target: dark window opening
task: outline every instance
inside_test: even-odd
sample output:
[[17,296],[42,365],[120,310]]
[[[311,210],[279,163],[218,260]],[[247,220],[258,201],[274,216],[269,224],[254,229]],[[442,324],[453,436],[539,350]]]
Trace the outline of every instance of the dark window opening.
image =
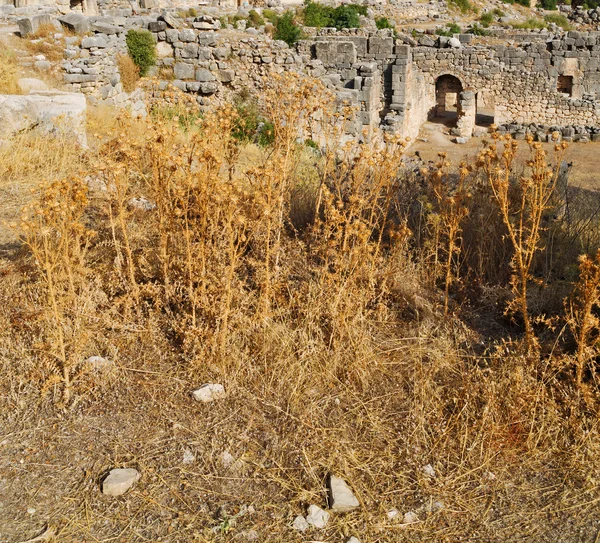
[[572,96],[573,86],[573,77],[569,76],[559,75],[557,83],[557,90],[559,93],[566,94],[569,96]]

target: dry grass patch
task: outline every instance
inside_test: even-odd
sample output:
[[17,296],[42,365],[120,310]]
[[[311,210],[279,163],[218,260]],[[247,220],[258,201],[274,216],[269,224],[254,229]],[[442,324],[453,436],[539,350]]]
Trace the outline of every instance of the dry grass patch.
[[[260,149],[236,138],[240,113],[228,106],[208,113],[182,128],[179,116],[159,115],[137,125],[119,119],[82,176],[48,183],[22,217],[24,247],[0,263],[0,330],[1,408],[8,435],[1,435],[0,471],[14,484],[2,499],[0,521],[11,538],[30,534],[39,518],[27,512],[28,506],[42,512],[63,541],[103,539],[223,542],[236,540],[254,529],[266,543],[303,540],[289,525],[311,503],[326,507],[325,480],[331,472],[348,480],[362,506],[348,515],[335,514],[325,529],[306,534],[311,540],[342,541],[353,535],[364,541],[581,541],[595,538],[600,474],[598,381],[586,347],[579,380],[564,336],[539,333],[540,351],[510,337],[520,330],[507,324],[495,338],[486,334],[486,326],[504,307],[459,305],[459,287],[475,276],[465,273],[468,228],[457,227],[489,191],[488,179],[474,168],[465,178],[447,175],[448,188],[402,172],[402,142],[392,138],[382,146],[342,150],[325,137],[322,151],[297,143],[298,131],[339,137],[345,119],[331,106],[332,98],[320,83],[290,75],[271,78],[262,95],[264,116],[273,122],[273,144]],[[144,476],[132,491],[116,501],[99,493],[99,480],[110,467],[137,467]],[[572,322],[585,320],[583,339],[588,346],[598,322],[589,313],[598,302],[596,268],[590,298],[573,309]],[[208,405],[194,403],[189,392],[204,382],[223,382],[228,398]],[[511,261],[512,253],[497,256],[496,238],[479,231],[482,254],[492,264]],[[90,355],[108,356],[115,362],[110,376],[91,372],[83,361]],[[472,201],[461,196],[459,213],[450,198],[467,180],[482,192]],[[486,313],[485,322],[464,323],[476,309]],[[444,211],[443,228],[436,233],[432,215]],[[417,523],[402,526],[402,515],[412,510]],[[83,175],[94,175],[96,190],[86,190]],[[491,287],[510,290],[510,277]],[[131,138],[129,126],[143,126],[141,134]],[[518,179],[508,179],[519,202]],[[395,507],[401,514],[391,521],[386,512]],[[499,233],[503,217],[491,214]],[[184,450],[192,453],[193,462],[183,463]],[[101,111],[89,122],[100,123]]]
[[19,65],[13,52],[7,48],[0,48],[0,94],[20,94],[19,88],[17,83],[19,78]]
[[132,92],[135,89],[140,78],[140,71],[138,66],[133,61],[129,55],[121,54],[117,56],[117,65],[121,78],[121,82],[126,93]]

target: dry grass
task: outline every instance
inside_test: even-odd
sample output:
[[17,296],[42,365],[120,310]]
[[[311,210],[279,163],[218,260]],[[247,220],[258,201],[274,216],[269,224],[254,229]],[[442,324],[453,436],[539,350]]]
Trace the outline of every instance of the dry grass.
[[0,51],[0,94],[19,94],[19,88],[17,83],[19,78],[19,69],[17,61],[13,52],[6,48],[2,48]]
[[[46,523],[59,532],[58,540],[179,541],[219,542],[243,540],[255,529],[261,541],[343,541],[353,534],[363,541],[593,541],[597,534],[600,469],[598,389],[592,361],[586,359],[583,395],[564,334],[540,333],[541,352],[527,352],[506,325],[496,337],[486,336],[486,327],[504,308],[490,308],[476,329],[463,324],[478,307],[458,306],[458,293],[472,275],[464,272],[468,246],[465,207],[473,214],[479,195],[452,202],[453,191],[435,184],[430,207],[422,179],[401,176],[402,141],[344,151],[333,145],[320,154],[297,143],[298,131],[322,135],[324,145],[343,128],[344,118],[332,109],[325,89],[308,79],[273,78],[263,93],[263,110],[273,122],[274,144],[263,149],[247,146],[233,136],[240,120],[232,107],[218,110],[181,127],[180,118],[150,118],[142,131],[116,118],[114,139],[101,132],[85,174],[95,177],[90,191],[79,181],[50,183],[24,217],[25,246],[0,261],[0,353],[2,426],[0,468],[9,485],[0,487],[0,523],[11,542],[34,536]],[[298,535],[289,524],[310,503],[326,506],[325,479],[330,472],[346,478],[358,495],[362,508],[345,515],[335,514],[325,530]],[[124,498],[111,499],[99,493],[99,481],[108,468],[134,465],[143,478]],[[431,211],[446,214],[438,236],[442,290],[431,287]],[[202,383],[221,381],[229,397],[209,405],[194,404],[188,393]],[[98,353],[116,362],[108,374],[89,371],[82,360]],[[392,507],[417,513],[419,521],[406,527],[385,515]],[[488,181],[474,170],[463,181],[483,192]],[[145,212],[131,205],[132,198],[144,197],[153,207]],[[483,253],[498,263],[490,235]],[[195,462],[182,463],[184,448],[194,453]],[[508,279],[485,288],[509,288]],[[435,469],[435,478],[423,473],[427,463]],[[497,212],[495,229],[502,231],[502,216]],[[234,458],[232,464],[222,462],[225,450]],[[453,311],[443,316],[446,299]],[[415,219],[415,206],[425,215]]]
[[139,68],[133,61],[129,55],[117,55],[117,65],[121,78],[121,82],[126,93],[127,92],[131,92],[135,89],[140,78],[140,73]]

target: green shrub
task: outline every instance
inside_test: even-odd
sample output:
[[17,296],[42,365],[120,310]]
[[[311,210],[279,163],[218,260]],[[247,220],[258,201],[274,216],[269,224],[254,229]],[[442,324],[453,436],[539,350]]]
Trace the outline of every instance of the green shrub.
[[302,37],[302,30],[295,24],[293,12],[289,11],[277,18],[275,25],[275,30],[274,39],[285,41],[290,47]]
[[480,20],[481,25],[485,28],[489,27],[494,21],[494,14],[491,12],[486,12],[481,15],[479,20]]
[[133,61],[139,68],[141,76],[145,76],[150,68],[156,63],[156,51],[154,39],[152,33],[146,30],[136,30],[132,29],[127,32],[126,41],[129,55]]
[[306,26],[319,28],[328,27],[334,27],[338,29],[347,28],[360,28],[360,23],[359,15],[367,15],[367,7],[362,5],[352,4],[342,5],[335,8],[330,7],[311,0],[307,0],[303,11],[304,17],[304,23]]
[[461,32],[461,28],[455,23],[451,23],[453,24],[448,25],[446,29],[437,29],[436,32],[437,35],[450,37],[454,35],[455,34],[460,34]]
[[449,2],[453,7],[458,8],[461,12],[466,13],[475,9],[469,0],[449,0]]
[[319,3],[308,0],[305,5],[304,10],[304,22],[305,26],[320,28],[333,26],[333,18],[332,16],[333,8]]
[[515,3],[522,5],[522,6],[530,8],[531,6],[531,0],[515,0]]
[[342,5],[335,8],[333,12],[333,20],[335,28],[338,30],[346,28],[359,28],[360,26],[359,12],[355,10],[354,6],[350,5]]
[[470,32],[474,35],[480,36],[484,36],[488,35],[488,32],[481,26],[476,23],[475,23],[472,28]]
[[568,19],[564,15],[560,14],[549,14],[544,17],[544,20],[548,23],[553,23],[555,24],[564,30],[568,30],[571,28]]
[[541,0],[539,5],[544,9],[546,10],[550,10],[552,11],[557,10],[557,1],[555,0]]
[[262,13],[264,19],[269,22],[275,25],[277,20],[278,16],[277,12],[271,9],[264,9]]
[[249,23],[248,27],[249,26],[256,28],[260,28],[259,27],[264,25],[265,23],[264,19],[261,16],[256,10],[253,9],[249,11],[248,19]]
[[273,123],[262,116],[255,101],[245,93],[237,98],[234,102],[238,116],[234,129],[232,133],[233,137],[244,142],[254,142],[264,147],[272,144],[274,140],[274,127]]
[[380,17],[375,19],[375,21],[377,29],[391,29],[396,30],[395,26],[392,22],[391,23],[387,17]]
[[516,29],[542,29],[546,27],[546,23],[544,20],[537,18],[530,18],[525,21],[521,23],[512,23],[512,27]]

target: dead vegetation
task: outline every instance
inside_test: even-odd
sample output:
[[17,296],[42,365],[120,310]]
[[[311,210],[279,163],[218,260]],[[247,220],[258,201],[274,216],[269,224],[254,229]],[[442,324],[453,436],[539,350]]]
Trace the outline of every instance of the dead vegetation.
[[[3,373],[1,402],[4,428],[0,469],[8,483],[2,488],[2,525],[9,542],[32,537],[44,522],[57,530],[59,541],[236,541],[256,529],[262,542],[295,541],[304,539],[289,527],[294,516],[311,502],[325,507],[324,478],[334,472],[348,480],[361,502],[360,511],[334,516],[325,530],[308,535],[325,541],[343,541],[353,534],[363,541],[594,541],[599,500],[598,384],[596,369],[598,262],[583,256],[579,283],[564,313],[534,315],[527,330],[531,291],[512,284],[510,266],[521,249],[527,257],[511,269],[528,284],[558,280],[542,257],[549,234],[564,226],[549,216],[554,183],[544,152],[533,146],[532,162],[521,172],[511,162],[500,172],[497,160],[513,152],[513,141],[490,141],[476,165],[455,170],[443,157],[432,172],[411,175],[402,168],[403,141],[389,140],[381,147],[363,145],[358,150],[326,146],[344,126],[320,84],[283,75],[264,90],[262,110],[272,120],[273,143],[244,160],[247,144],[235,137],[240,114],[230,106],[181,125],[179,115],[150,119],[143,130],[127,119],[118,120],[115,136],[99,135],[102,145],[81,165],[83,172],[54,173],[25,210],[20,225],[21,247],[5,255],[0,268],[0,362]],[[144,478],[120,500],[108,499],[97,490],[100,478],[111,467],[138,467]],[[223,382],[228,399],[207,406],[193,404],[188,393],[203,382]],[[394,507],[416,513],[419,522],[405,526],[385,514]],[[106,373],[93,370],[84,361],[91,355],[102,355],[116,362]],[[297,142],[299,132],[325,135],[320,151]],[[182,464],[183,450],[191,451],[196,461]],[[436,476],[422,470],[430,463]],[[32,166],[41,176],[45,165]]]

